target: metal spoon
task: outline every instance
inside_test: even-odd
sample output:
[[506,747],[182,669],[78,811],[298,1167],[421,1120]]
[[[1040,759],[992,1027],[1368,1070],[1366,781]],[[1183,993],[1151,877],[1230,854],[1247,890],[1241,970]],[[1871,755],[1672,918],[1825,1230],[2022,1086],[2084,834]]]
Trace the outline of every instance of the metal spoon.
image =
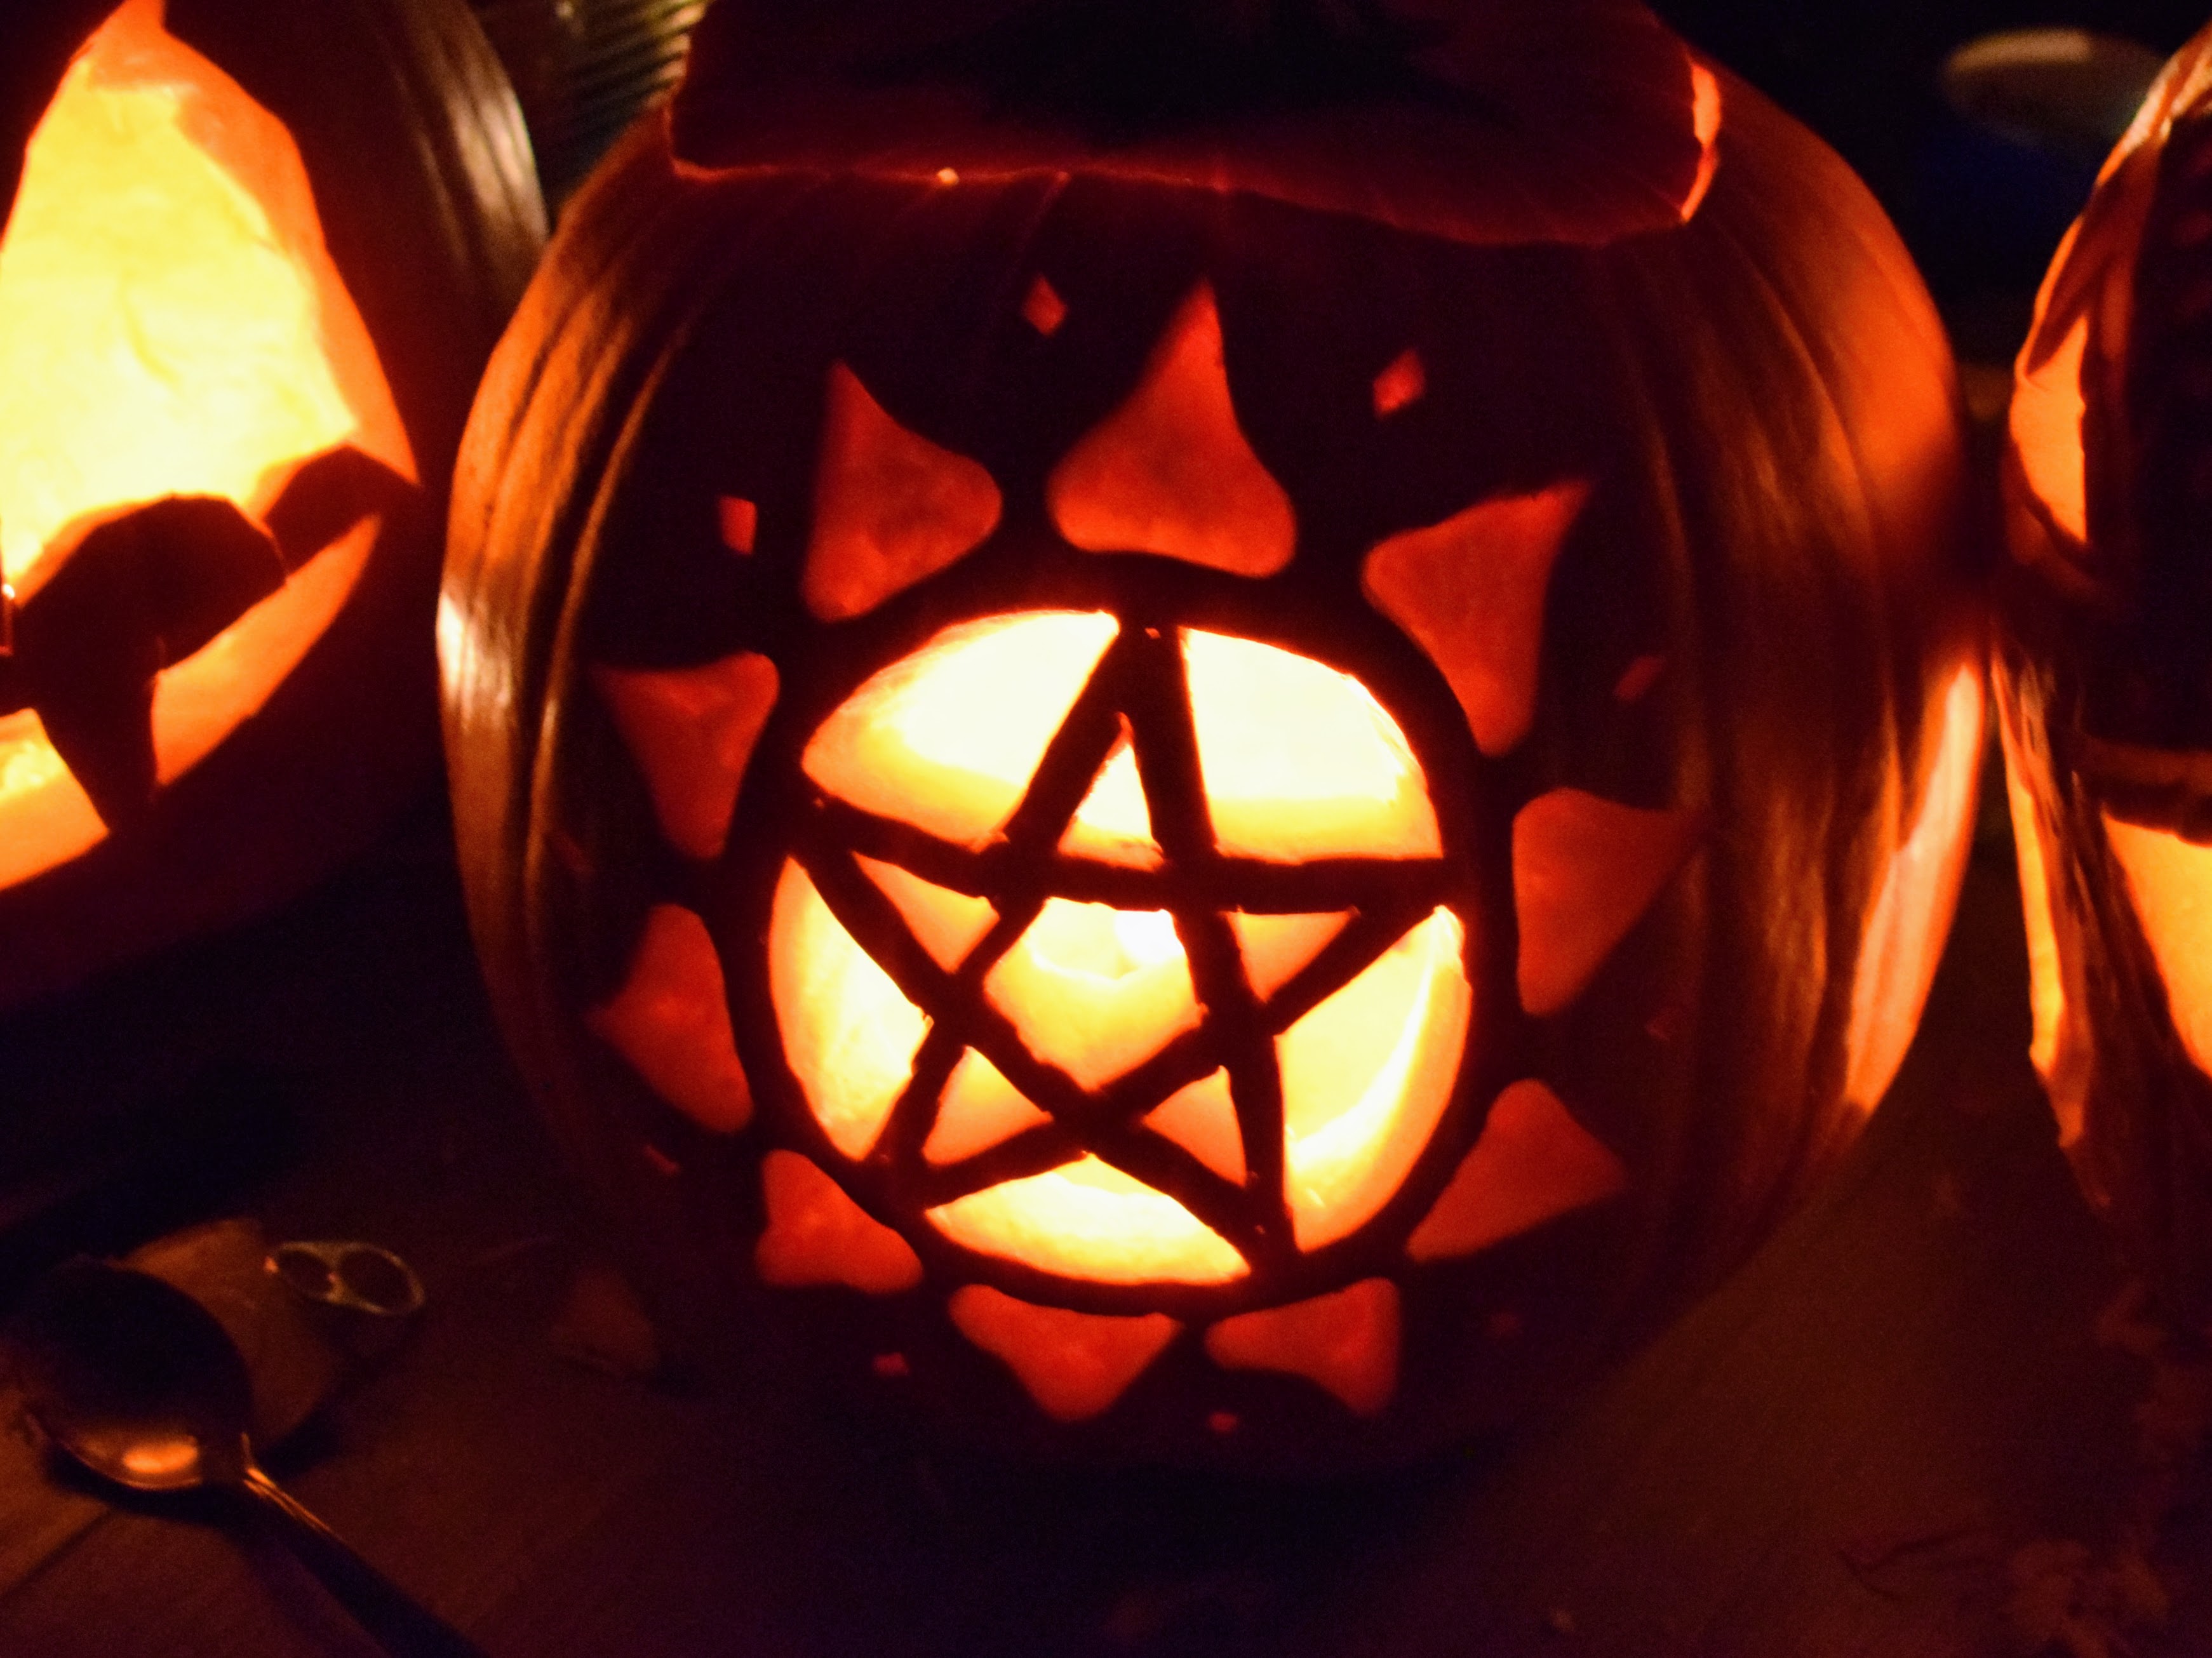
[[95,1475],[132,1490],[155,1492],[216,1487],[249,1499],[281,1538],[363,1627],[391,1652],[409,1658],[485,1658],[481,1649],[404,1593],[266,1476],[253,1460],[247,1436],[252,1387],[243,1360],[223,1327],[197,1301],[157,1278],[108,1263],[82,1259],[64,1264],[43,1279],[9,1330],[27,1410],[50,1439]]

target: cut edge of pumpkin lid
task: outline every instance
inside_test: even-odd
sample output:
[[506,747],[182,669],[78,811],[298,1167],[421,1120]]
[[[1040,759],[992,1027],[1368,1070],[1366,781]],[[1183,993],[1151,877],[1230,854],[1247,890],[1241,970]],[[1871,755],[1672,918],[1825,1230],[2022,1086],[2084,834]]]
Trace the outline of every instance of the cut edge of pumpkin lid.
[[[1578,0],[1553,8],[1488,8],[1387,43],[1344,38],[1329,43],[1330,63],[1358,56],[1370,79],[1346,76],[1340,96],[1283,98],[1282,83],[1310,84],[1258,29],[1234,46],[1195,32],[1188,45],[1206,46],[1256,90],[1200,112],[1162,103],[1137,82],[1147,61],[1186,54],[1171,40],[1115,50],[1080,30],[1048,39],[1023,7],[994,0],[942,12],[886,6],[816,18],[757,0],[720,0],[694,32],[686,75],[669,107],[668,140],[679,169],[706,173],[764,167],[832,170],[929,185],[1079,173],[1262,197],[1297,207],[1354,215],[1468,245],[1556,242],[1594,246],[1678,225],[1695,212],[1715,172],[1723,84],[1663,23],[1624,0]],[[1375,100],[1371,76],[1395,78],[1409,95],[1395,102]],[[1088,63],[1118,59],[1122,67],[1093,75]],[[1052,86],[1056,104],[1038,104],[1035,87]]]

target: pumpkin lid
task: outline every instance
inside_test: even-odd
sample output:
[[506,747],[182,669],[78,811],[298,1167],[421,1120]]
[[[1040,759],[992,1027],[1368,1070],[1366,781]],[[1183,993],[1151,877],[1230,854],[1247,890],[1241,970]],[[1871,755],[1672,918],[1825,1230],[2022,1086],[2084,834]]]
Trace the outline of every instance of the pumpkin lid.
[[720,0],[700,26],[671,120],[678,160],[699,169],[810,167],[915,180],[1079,173],[1247,192],[1305,208],[1348,212],[1470,244],[1596,243],[1680,224],[1694,212],[1713,170],[1721,109],[1718,82],[1648,9],[1623,0],[964,0],[920,9],[896,0]]

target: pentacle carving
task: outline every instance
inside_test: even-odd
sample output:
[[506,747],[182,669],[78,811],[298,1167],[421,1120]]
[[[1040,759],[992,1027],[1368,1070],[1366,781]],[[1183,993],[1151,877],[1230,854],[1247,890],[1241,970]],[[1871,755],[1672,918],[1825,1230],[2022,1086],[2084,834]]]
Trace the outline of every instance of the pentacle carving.
[[[767,1285],[933,1298],[964,1342],[1002,1363],[1048,1417],[1073,1422],[1103,1412],[1156,1363],[1298,1376],[1360,1416],[1389,1408],[1401,1353],[1401,1284],[1626,1193],[1632,1172],[1544,1076],[1531,1032],[1577,1003],[1701,840],[1699,816],[1533,782],[1513,757],[1537,721],[1549,574],[1592,492],[1583,480],[1482,495],[1444,519],[1348,551],[1305,549],[1299,509],[1249,443],[1230,381],[1211,287],[1200,283],[1153,342],[1125,399],[1042,466],[914,429],[845,362],[830,365],[811,518],[781,519],[716,479],[698,590],[738,580],[759,602],[682,660],[653,648],[592,671],[669,851],[665,890],[592,1028],[692,1127],[732,1139],[732,1168],[757,1171],[763,1219],[750,1264]],[[1432,393],[1410,347],[1360,393],[1382,422]],[[1665,668],[1656,654],[1613,705],[1632,704]],[[1056,313],[1039,302],[1024,323],[1049,338]]]
[[1273,645],[1098,612],[1038,611],[958,625],[865,683],[817,727],[803,750],[805,805],[776,884],[769,936],[769,987],[784,1054],[812,1122],[837,1158],[864,1169],[891,1215],[917,1217],[934,1243],[1084,1286],[1295,1283],[1303,1260],[1372,1222],[1425,1152],[1454,1095],[1474,1004],[1466,964],[1472,904],[1455,894],[1425,775],[1394,719],[1352,676]]

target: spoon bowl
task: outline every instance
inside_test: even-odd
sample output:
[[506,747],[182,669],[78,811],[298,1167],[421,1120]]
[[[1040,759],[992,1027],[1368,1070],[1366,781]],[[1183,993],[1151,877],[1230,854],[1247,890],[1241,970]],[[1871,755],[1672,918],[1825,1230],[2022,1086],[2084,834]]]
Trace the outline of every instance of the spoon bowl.
[[219,1321],[190,1296],[150,1274],[88,1259],[59,1266],[40,1283],[9,1332],[27,1412],[52,1444],[96,1476],[131,1490],[159,1493],[208,1488],[234,1492],[251,1504],[367,1630],[392,1652],[422,1658],[483,1658],[481,1649],[404,1594],[265,1475],[254,1461],[248,1436],[252,1386],[245,1362]]

